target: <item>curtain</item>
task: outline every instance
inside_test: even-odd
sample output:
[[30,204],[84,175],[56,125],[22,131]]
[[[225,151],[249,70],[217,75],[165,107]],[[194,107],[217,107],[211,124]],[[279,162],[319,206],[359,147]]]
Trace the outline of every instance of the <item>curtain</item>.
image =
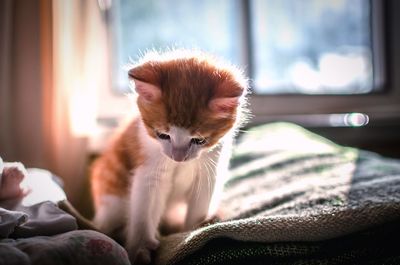
[[98,91],[108,89],[110,82],[108,72],[108,43],[106,27],[97,1],[63,0],[5,0],[0,2],[1,17],[0,24],[0,67],[0,124],[1,128],[0,141],[0,156],[7,161],[20,161],[29,167],[40,167],[48,169],[62,178],[67,195],[71,202],[79,209],[83,207],[81,203],[90,197],[87,193],[88,176],[89,138],[96,128],[96,115],[98,108]]
[[87,186],[87,180],[81,176],[87,176],[88,142],[87,137],[94,131],[96,126],[95,122],[98,104],[97,91],[108,89],[109,81],[108,77],[107,40],[106,30],[97,1],[93,0],[88,1],[72,0],[67,1],[61,0],[53,0],[53,72],[52,119],[53,123],[51,129],[53,143],[52,145],[56,168],[65,178],[65,188],[73,203],[80,200],[79,196],[82,192],[83,187]]
[[0,155],[5,160],[16,160],[24,162],[28,166],[46,166],[45,157],[43,133],[43,127],[41,83],[40,74],[41,70],[40,63],[40,45],[39,38],[40,34],[39,13],[39,1],[5,0],[0,2],[0,130]]

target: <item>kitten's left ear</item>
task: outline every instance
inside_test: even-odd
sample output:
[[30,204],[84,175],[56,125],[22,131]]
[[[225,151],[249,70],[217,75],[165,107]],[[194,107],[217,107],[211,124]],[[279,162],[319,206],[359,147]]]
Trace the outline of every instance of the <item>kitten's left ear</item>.
[[138,80],[133,78],[133,79],[135,86],[135,90],[145,101],[149,102],[153,102],[158,101],[161,97],[161,92],[159,88],[155,85],[142,81]]
[[230,116],[235,109],[239,106],[239,103],[240,97],[223,97],[221,98],[216,98],[212,99],[209,103],[209,107],[217,116],[222,117],[226,117]]
[[[161,91],[159,87],[153,84],[156,79],[153,71],[150,70],[146,67],[141,66],[130,69],[128,73],[130,81],[134,83],[135,90],[141,98],[145,100],[146,102],[151,103],[158,101],[161,97]],[[150,81],[153,80],[153,82]]]

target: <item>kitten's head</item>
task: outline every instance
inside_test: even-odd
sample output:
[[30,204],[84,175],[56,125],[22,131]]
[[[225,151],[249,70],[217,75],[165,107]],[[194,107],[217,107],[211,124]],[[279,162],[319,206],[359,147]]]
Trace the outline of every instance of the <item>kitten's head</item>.
[[129,78],[134,81],[135,89],[139,96],[137,102],[144,124],[150,136],[159,142],[165,155],[178,162],[191,160],[199,156],[204,151],[208,150],[214,146],[233,128],[237,126],[242,112],[247,90],[247,81],[239,70],[230,65],[224,64],[211,57],[199,52],[181,51],[171,51],[163,54],[154,53],[148,54],[136,65],[129,72]]

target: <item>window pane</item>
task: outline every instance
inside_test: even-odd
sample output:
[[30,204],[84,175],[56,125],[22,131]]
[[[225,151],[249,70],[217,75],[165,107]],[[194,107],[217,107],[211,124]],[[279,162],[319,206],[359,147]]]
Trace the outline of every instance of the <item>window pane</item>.
[[130,58],[135,60],[144,52],[149,49],[163,49],[170,47],[199,48],[225,58],[238,65],[241,59],[239,35],[237,31],[240,23],[239,1],[223,0],[202,0],[120,0],[113,2],[113,14],[115,41],[115,54],[118,55],[116,62],[117,76],[117,88],[127,89],[127,74],[122,70],[122,66],[130,62]]
[[371,13],[370,2],[365,0],[255,0],[250,2],[252,32],[254,84],[255,93],[296,93],[319,94],[342,94],[365,93],[370,92],[373,88],[372,36],[371,29]]

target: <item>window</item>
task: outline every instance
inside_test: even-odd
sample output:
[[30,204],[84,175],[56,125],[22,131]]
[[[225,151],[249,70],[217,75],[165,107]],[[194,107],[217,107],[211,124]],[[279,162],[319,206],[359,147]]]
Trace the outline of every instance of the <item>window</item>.
[[144,1],[138,0],[121,0],[113,2],[111,11],[112,17],[111,24],[114,40],[114,52],[117,56],[114,67],[116,73],[114,78],[116,87],[124,92],[127,86],[127,77],[126,72],[122,70],[122,66],[139,57],[148,49],[162,49],[177,47],[196,48],[208,51],[227,59],[236,64],[243,64],[240,57],[242,53],[238,35],[241,24],[237,19],[240,14],[240,1],[234,0],[222,0],[218,1],[210,0],[199,1],[195,0],[148,0]]
[[[400,64],[400,54],[397,49],[400,45],[400,37],[396,30],[400,25],[400,1],[394,0],[222,0],[215,1],[172,0],[99,0],[109,34],[112,69],[112,88],[100,95],[100,101],[105,107],[99,108],[98,120],[100,125],[110,127],[120,118],[119,113],[125,113],[131,110],[123,95],[128,88],[127,74],[123,66],[139,57],[146,49],[178,46],[201,48],[216,54],[237,64],[245,70],[250,78],[253,92],[249,100],[253,116],[250,125],[279,120],[292,121],[309,127],[327,127],[346,126],[347,122],[337,123],[337,117],[366,117],[369,122],[366,127],[380,127],[397,122],[400,115],[400,79],[397,74]],[[276,21],[294,28],[284,33],[277,31],[275,36],[269,33],[278,25],[266,27],[264,22],[276,13]],[[277,46],[283,40],[295,40],[296,45]],[[317,29],[324,24],[327,29]],[[286,59],[281,55],[290,54]],[[317,23],[318,19],[326,22]],[[314,45],[322,42],[325,45]],[[273,51],[267,50],[274,46]],[[361,113],[356,116],[351,113]],[[342,114],[334,116],[330,114]]]
[[254,79],[254,87],[257,92],[262,93],[348,94],[367,93],[373,90],[372,32],[371,27],[371,6],[369,1],[361,0],[341,0],[323,1],[313,0],[301,1],[285,0],[273,1],[258,0],[250,2],[252,18],[251,23],[253,51]]
[[119,91],[127,90],[127,81],[126,72],[122,70],[122,66],[137,58],[149,48],[162,49],[166,47],[179,47],[200,48],[225,58],[245,69],[252,80],[252,87],[256,94],[362,94],[378,91],[381,87],[383,75],[377,58],[383,58],[375,34],[377,20],[380,16],[375,1],[357,0],[256,0],[252,1],[240,0],[206,0],[202,1],[190,0],[146,0],[120,0],[112,2],[111,15],[111,24],[113,37],[114,67],[114,85]]

